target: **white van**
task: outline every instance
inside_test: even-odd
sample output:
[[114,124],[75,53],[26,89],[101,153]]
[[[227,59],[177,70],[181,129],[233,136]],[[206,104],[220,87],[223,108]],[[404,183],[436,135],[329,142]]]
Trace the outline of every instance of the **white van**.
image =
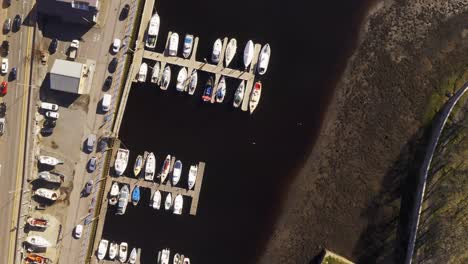
[[110,106],[112,97],[110,94],[106,93],[104,93],[102,101],[102,109],[105,113],[106,112],[110,110]]

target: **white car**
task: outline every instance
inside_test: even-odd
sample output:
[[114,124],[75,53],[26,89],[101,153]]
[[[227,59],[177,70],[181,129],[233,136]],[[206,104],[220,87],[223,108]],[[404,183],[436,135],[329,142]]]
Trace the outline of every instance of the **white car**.
[[46,102],[42,102],[40,106],[42,109],[52,111],[58,111],[58,107],[59,108],[57,104],[48,103]]
[[83,226],[79,224],[75,227],[75,229],[74,234],[77,239],[81,238],[83,230]]
[[59,113],[50,111],[46,112],[46,117],[53,119],[58,119],[59,117]]
[[112,51],[115,53],[117,53],[120,49],[121,44],[121,40],[116,38],[117,39],[114,39],[112,47]]
[[2,74],[6,74],[8,71],[8,60],[7,58],[3,58],[2,60],[1,71]]

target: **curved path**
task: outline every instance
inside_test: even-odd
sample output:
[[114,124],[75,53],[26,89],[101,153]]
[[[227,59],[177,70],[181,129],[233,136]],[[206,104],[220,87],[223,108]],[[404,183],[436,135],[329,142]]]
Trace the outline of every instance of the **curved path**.
[[412,212],[410,223],[411,222],[410,235],[404,264],[411,264],[413,257],[417,234],[423,199],[425,191],[427,178],[432,159],[441,134],[448,118],[450,115],[455,105],[468,89],[468,82],[467,82],[447,101],[443,109],[439,114],[437,119],[434,124],[431,134],[431,136],[424,160],[419,172],[419,178],[420,182],[417,187],[417,194],[414,208]]

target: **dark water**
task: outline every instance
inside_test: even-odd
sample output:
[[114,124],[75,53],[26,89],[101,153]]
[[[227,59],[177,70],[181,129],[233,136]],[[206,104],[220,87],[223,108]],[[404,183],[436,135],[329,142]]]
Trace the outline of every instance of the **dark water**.
[[[170,90],[164,92],[148,84],[135,86],[131,91],[120,137],[131,152],[132,167],[136,155],[148,150],[155,152],[159,165],[163,157],[171,152],[184,162],[183,180],[186,180],[189,164],[200,160],[207,163],[197,216],[189,216],[187,212],[180,216],[153,210],[147,206],[150,194],[144,191],[141,204],[136,208],[129,205],[126,215],[118,217],[111,212],[105,223],[104,237],[115,241],[127,241],[129,245],[143,248],[143,263],[155,263],[157,251],[165,246],[191,257],[193,263],[255,263],[262,252],[272,230],[289,183],[294,177],[295,172],[311,149],[337,77],[342,71],[356,38],[359,22],[367,1],[276,1],[260,0],[222,1],[217,0],[201,1],[174,1],[159,1],[156,5],[161,18],[161,26],[158,48],[161,52],[168,31],[177,31],[182,39],[186,32],[200,36],[198,60],[209,57],[214,39],[225,36],[238,38],[238,59],[248,38],[257,43],[270,43],[272,54],[268,71],[261,79],[264,87],[260,104],[253,116],[233,109],[231,105],[236,82],[228,81],[228,101],[221,105],[204,105],[199,98],[203,88],[198,87],[196,96],[177,94],[174,85],[177,69],[173,67],[173,78]],[[207,75],[199,76],[199,83],[206,82]],[[185,200],[186,210],[191,201]]]

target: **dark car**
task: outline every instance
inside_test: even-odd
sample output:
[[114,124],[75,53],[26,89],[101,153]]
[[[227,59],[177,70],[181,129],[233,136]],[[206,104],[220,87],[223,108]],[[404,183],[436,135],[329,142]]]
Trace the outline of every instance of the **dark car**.
[[57,49],[58,45],[58,41],[55,37],[54,39],[51,40],[53,41],[51,41],[49,49],[51,53],[55,53]]
[[51,135],[53,132],[54,128],[50,127],[43,127],[41,130],[41,134],[44,135]]
[[130,8],[130,5],[129,4],[125,4],[125,5],[122,9],[121,13],[120,14],[120,20],[126,19],[128,16]]
[[1,102],[3,103],[0,103],[0,118],[3,117],[5,117],[6,113],[6,111],[7,107],[5,102]]
[[15,67],[13,67],[11,71],[11,79],[14,80],[17,78],[17,68]]
[[105,80],[104,85],[104,89],[107,90],[111,87],[113,81],[113,77],[112,76],[108,76]]
[[11,0],[5,0],[6,5],[9,6],[11,5]]
[[8,33],[11,29],[11,19],[9,18],[7,18],[4,23],[3,29],[4,33]]
[[50,128],[54,128],[56,125],[56,120],[50,119],[46,119],[44,123],[44,126]]
[[84,196],[88,196],[92,191],[93,187],[93,180],[89,180],[85,185],[84,189],[83,190],[83,194]]
[[9,53],[9,41],[5,40],[2,43],[2,47],[5,58]]
[[108,137],[101,137],[98,142],[97,150],[100,152],[105,151],[107,149],[108,145]]
[[115,56],[111,61],[109,65],[108,70],[110,73],[114,73],[117,67],[118,63],[118,60]]
[[22,19],[20,15],[18,14],[17,14],[14,19],[13,25],[16,30],[19,30],[21,26],[22,22]]

